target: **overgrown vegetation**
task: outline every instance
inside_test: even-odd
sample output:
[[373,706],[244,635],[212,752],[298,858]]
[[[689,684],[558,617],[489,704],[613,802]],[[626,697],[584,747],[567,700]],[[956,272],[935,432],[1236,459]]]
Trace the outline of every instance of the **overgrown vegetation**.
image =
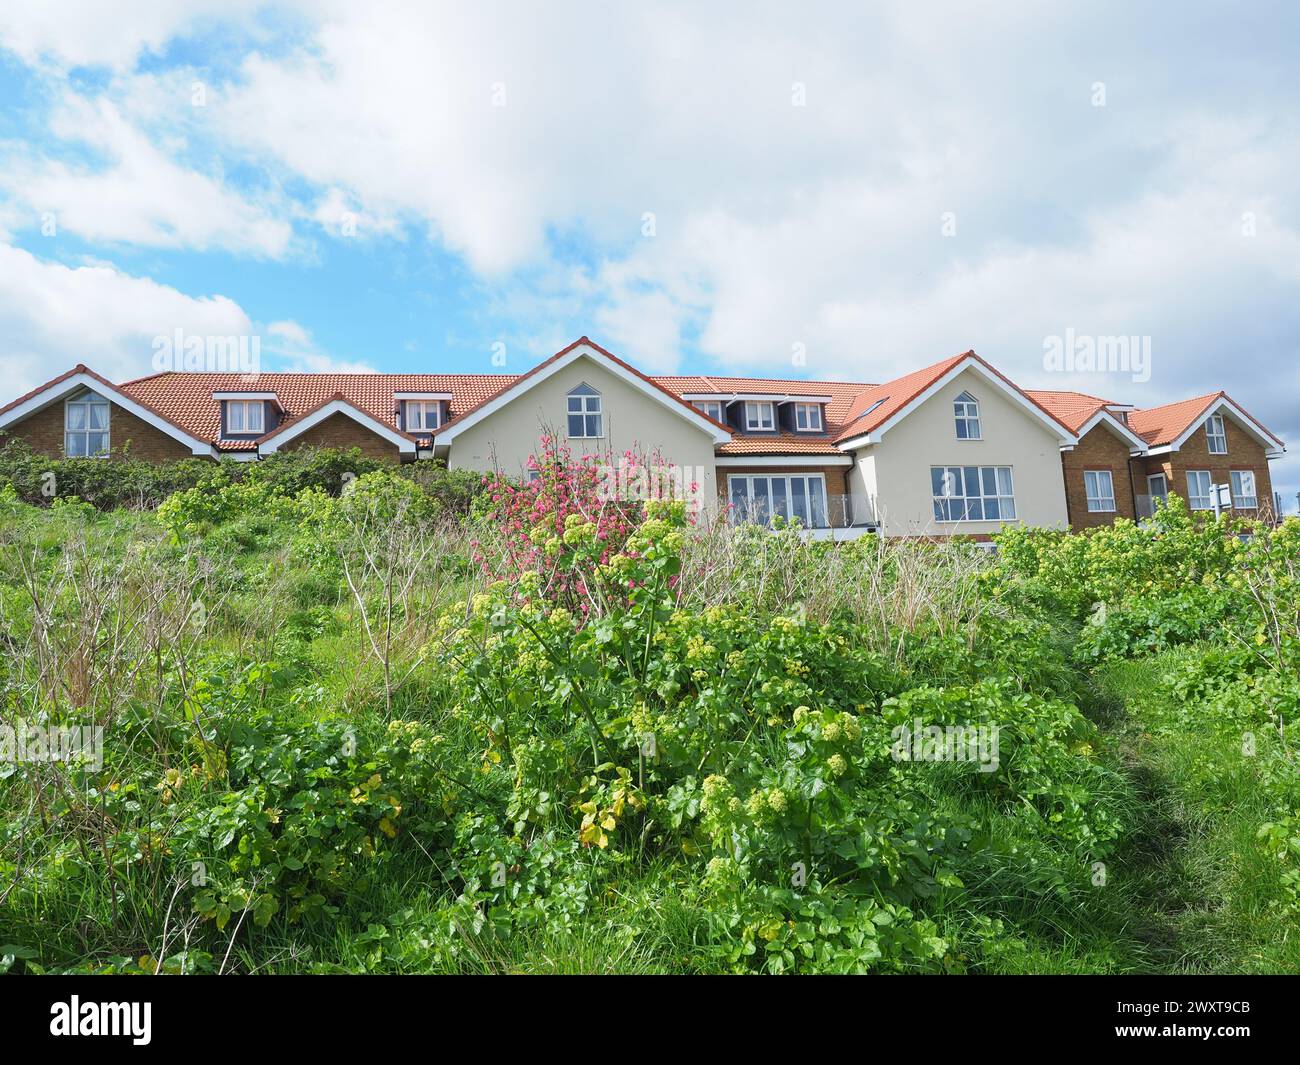
[[528,486],[374,468],[326,452],[178,479],[156,514],[58,496],[31,507],[23,484],[0,489],[0,625],[4,723],[19,733],[61,725],[103,727],[102,758],[6,758],[0,765],[0,967],[36,972],[1007,972],[1296,971],[1293,928],[1300,905],[1300,809],[1291,726],[1300,707],[1300,522],[1252,534],[1192,519],[1175,501],[1144,529],[1126,523],[1087,535],[1010,531],[995,558],[971,545],[865,539],[838,545],[806,542],[798,533],[691,521],[682,503],[603,501],[589,470],[550,461]]

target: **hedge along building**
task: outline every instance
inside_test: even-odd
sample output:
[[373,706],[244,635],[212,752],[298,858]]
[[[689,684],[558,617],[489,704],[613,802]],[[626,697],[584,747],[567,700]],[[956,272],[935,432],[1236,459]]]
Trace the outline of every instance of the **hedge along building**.
[[[891,535],[990,535],[1009,523],[1064,527],[1079,511],[1070,502],[1072,456],[1098,426],[1075,420],[1076,407],[1054,398],[1078,393],[1026,393],[971,350],[881,384],[703,376],[648,376],[584,337],[522,375],[398,374],[161,373],[116,385],[81,365],[0,409],[0,433],[49,456],[137,457],[157,462],[194,455],[248,461],[284,450],[311,446],[356,447],[371,457],[399,463],[441,459],[451,468],[524,476],[544,434],[580,455],[617,459],[625,452],[670,464],[741,520],[795,519],[825,536],[854,536],[873,529]],[[1146,437],[1135,427],[1118,433],[1144,461],[1162,445],[1154,443],[1171,419],[1158,416]],[[1098,423],[1114,434],[1130,412],[1110,406]],[[1282,443],[1256,426],[1273,444],[1272,458]]]

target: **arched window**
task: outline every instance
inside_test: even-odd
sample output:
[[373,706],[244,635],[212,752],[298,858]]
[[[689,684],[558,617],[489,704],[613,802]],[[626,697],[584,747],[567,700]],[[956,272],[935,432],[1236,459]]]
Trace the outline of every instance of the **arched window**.
[[978,401],[968,392],[963,391],[954,401],[954,409],[957,440],[981,440],[981,431]]
[[573,439],[587,439],[604,437],[602,402],[600,393],[584,382],[567,393],[567,414],[568,436]]

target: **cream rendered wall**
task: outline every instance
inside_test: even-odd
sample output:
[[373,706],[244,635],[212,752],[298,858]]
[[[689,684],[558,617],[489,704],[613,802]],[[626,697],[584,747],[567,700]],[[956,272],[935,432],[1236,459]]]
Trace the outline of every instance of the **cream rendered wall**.
[[[881,440],[854,453],[871,464],[883,532],[887,535],[994,533],[1005,524],[999,521],[963,522],[936,522],[932,511],[931,466],[1011,466],[1017,522],[1034,526],[1066,527],[1067,515],[1059,436],[1051,428],[980,374],[968,368],[885,433]],[[962,391],[969,391],[980,403],[982,440],[970,441],[956,439],[953,402]],[[864,479],[855,471],[854,491],[867,490]]]
[[[716,481],[713,436],[697,426],[626,381],[593,358],[583,356],[536,385],[451,440],[448,467],[521,476],[529,456],[539,450],[539,438],[546,432],[558,434],[560,441],[570,447],[575,457],[588,453],[621,455],[630,448],[636,455],[658,453],[663,460],[690,471],[687,482],[696,479],[711,502]],[[567,439],[567,392],[584,382],[602,394],[605,437],[597,440]]]

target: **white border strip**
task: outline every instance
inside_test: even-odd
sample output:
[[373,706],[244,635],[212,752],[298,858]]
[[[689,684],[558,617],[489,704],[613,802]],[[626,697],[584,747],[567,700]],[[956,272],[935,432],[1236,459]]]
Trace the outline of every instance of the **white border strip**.
[[464,430],[481,421],[579,359],[586,358],[608,370],[635,388],[711,436],[715,444],[725,443],[732,439],[731,434],[671,395],[585,344],[581,344],[543,369],[529,375],[495,396],[481,407],[436,434],[437,444],[448,444]]
[[189,447],[193,455],[211,457],[215,455],[213,444],[193,436],[166,421],[114,386],[101,381],[82,371],[47,388],[0,416],[0,430],[52,405],[68,395],[82,388],[95,392],[171,438]]
[[307,415],[266,439],[259,446],[259,453],[268,454],[276,452],[286,443],[335,414],[341,413],[398,447],[400,454],[416,454],[416,443],[344,400],[334,399],[312,413]]

